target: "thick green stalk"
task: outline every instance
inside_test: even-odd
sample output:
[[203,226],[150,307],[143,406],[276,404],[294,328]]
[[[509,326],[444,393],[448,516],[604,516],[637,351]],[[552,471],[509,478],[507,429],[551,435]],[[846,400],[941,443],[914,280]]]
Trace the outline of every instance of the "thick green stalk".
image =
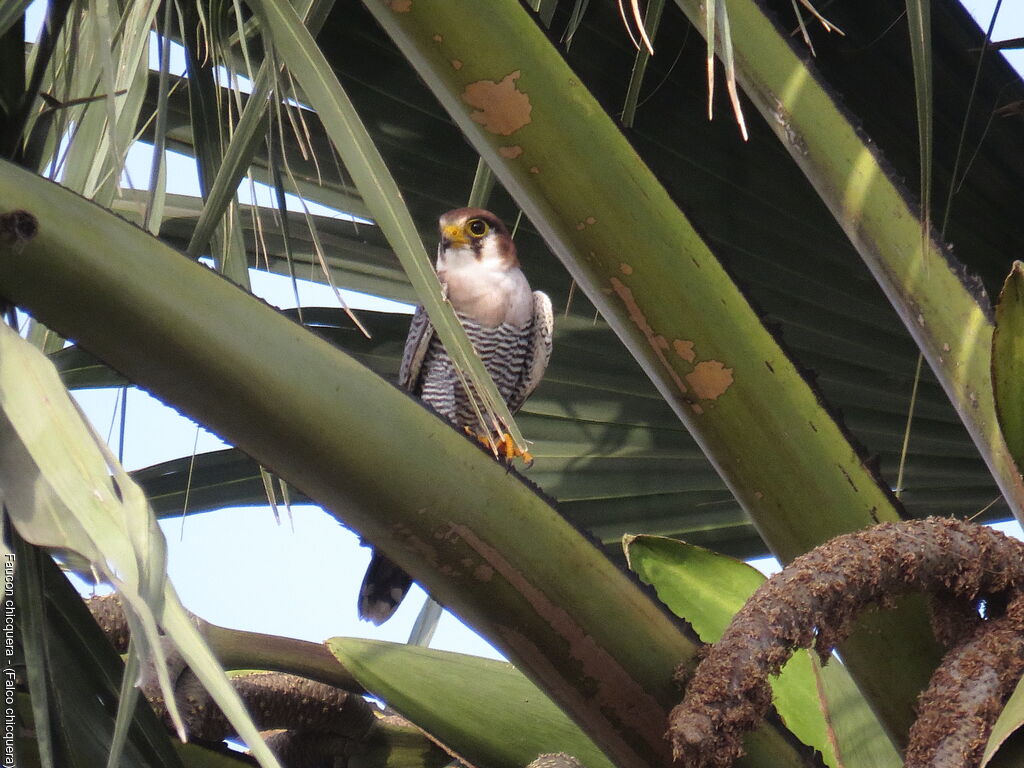
[[[780,557],[789,559],[849,527],[862,527],[882,519],[898,519],[891,495],[870,473],[701,238],[609,118],[516,1],[502,0],[486,19],[474,19],[470,1],[418,0],[408,12],[394,12],[391,4],[370,0],[367,5],[432,89],[617,333],[622,337],[749,511]],[[814,509],[808,520],[799,520],[799,508]],[[834,516],[820,513],[829,507],[844,510]]]
[[[923,237],[920,211],[883,163],[878,150],[864,139],[853,120],[795,46],[799,44],[764,11],[756,0],[729,0],[738,80],[744,89],[825,202],[878,281],[928,361],[990,469],[1011,509],[1019,520],[1024,520],[1024,479],[1015,468],[996,422],[990,371],[992,324],[987,300],[979,296],[979,287],[966,281],[961,267],[933,230]],[[679,6],[695,24],[701,16],[699,0],[676,0]]]
[[[697,233],[610,118],[515,0],[494,0],[486,17],[474,11],[473,0],[417,0],[411,3],[364,2],[430,88],[656,384],[752,518],[766,542],[785,561],[839,534],[900,517],[891,494],[868,467]],[[937,658],[923,612],[914,608],[898,616],[872,617],[872,628],[855,636],[842,652],[891,733],[902,739],[913,719],[913,705]]]
[[[382,548],[441,601],[490,638],[592,737],[618,766],[639,767],[669,763],[668,744],[663,738],[667,710],[679,696],[671,676],[676,663],[692,660],[696,645],[669,616],[538,495],[469,439],[349,357],[210,270],[163,245],[138,228],[51,183],[6,163],[0,165],[0,197],[6,208],[26,210],[37,218],[38,234],[12,245],[0,245],[0,292],[131,379],[214,430],[334,512]],[[784,730],[768,725],[747,744],[753,766],[802,766],[801,749]]]

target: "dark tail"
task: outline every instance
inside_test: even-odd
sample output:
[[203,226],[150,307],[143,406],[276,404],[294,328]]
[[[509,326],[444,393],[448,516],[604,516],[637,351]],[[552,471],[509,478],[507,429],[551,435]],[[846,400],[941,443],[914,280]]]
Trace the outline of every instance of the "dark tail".
[[360,618],[379,625],[390,618],[406,595],[413,579],[391,560],[378,551],[374,550],[361,587],[358,606]]

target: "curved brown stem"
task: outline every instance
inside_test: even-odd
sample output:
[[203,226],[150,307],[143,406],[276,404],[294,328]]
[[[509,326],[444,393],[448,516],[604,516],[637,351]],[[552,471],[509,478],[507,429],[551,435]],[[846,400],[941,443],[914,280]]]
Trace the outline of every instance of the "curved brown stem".
[[906,768],[971,768],[980,764],[993,725],[1024,671],[1024,595],[1017,593],[1004,616],[984,623],[966,640],[948,653],[919,700],[918,717],[910,732],[905,761]]
[[[294,674],[356,693],[365,693],[365,689],[336,658],[325,645],[300,640],[222,627],[194,616],[198,630],[224,669],[257,669]],[[127,648],[129,633],[128,625],[116,593],[85,600],[87,606],[115,649],[123,654]]]
[[1024,544],[985,527],[944,517],[880,525],[865,531],[840,536],[798,558],[757,590],[696,670],[682,703],[670,713],[668,737],[672,740],[676,759],[693,768],[725,768],[741,753],[741,738],[763,718],[772,701],[767,676],[778,672],[796,648],[815,648],[823,661],[849,633],[856,618],[867,606],[887,603],[893,596],[913,590],[970,601],[1024,586]]

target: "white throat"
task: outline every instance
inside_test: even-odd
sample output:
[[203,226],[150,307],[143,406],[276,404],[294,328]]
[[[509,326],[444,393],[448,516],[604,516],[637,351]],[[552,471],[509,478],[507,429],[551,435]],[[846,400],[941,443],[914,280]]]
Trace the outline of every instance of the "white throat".
[[471,246],[451,244],[446,250],[439,245],[437,259],[437,270],[439,274],[467,269],[480,270],[491,272],[503,272],[508,270],[507,264],[499,250],[493,237],[487,237],[482,241],[478,259],[477,253]]
[[518,266],[510,267],[490,237],[482,243],[479,258],[471,247],[451,245],[446,249],[439,248],[437,262],[438,275],[447,292],[447,297],[456,311],[488,327],[509,323],[518,326],[524,325],[532,315],[532,295],[528,282]]

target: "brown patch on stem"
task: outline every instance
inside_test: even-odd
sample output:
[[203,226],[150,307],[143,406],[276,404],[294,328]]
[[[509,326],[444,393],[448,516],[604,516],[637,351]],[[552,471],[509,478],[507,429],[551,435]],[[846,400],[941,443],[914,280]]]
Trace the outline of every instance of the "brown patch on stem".
[[677,339],[673,341],[673,348],[679,357],[688,362],[693,362],[695,358],[694,341]]
[[623,262],[619,264],[619,269],[621,273],[627,276],[633,274],[633,267],[627,263]]
[[514,145],[510,146],[498,147],[498,153],[503,157],[507,159],[515,159],[521,156],[524,151],[522,146],[518,145]]
[[462,94],[462,100],[475,109],[470,116],[473,121],[481,125],[489,132],[504,136],[510,135],[531,122],[532,106],[528,95],[518,90],[515,83],[522,73],[518,70],[506,75],[501,81],[481,80],[468,84]]
[[632,292],[623,282],[616,277],[612,277],[610,281],[612,288],[625,305],[630,318],[637,326],[647,339],[650,345],[668,373],[676,387],[681,394],[685,394],[689,391],[678,373],[673,369],[664,353],[663,349],[657,342],[658,336],[648,322],[643,312],[636,302]]
[[483,582],[489,582],[493,578],[494,570],[491,566],[481,564],[476,567],[473,572],[473,576],[475,580]]
[[457,71],[463,67],[463,62],[458,59],[452,59],[450,63],[453,69]]
[[[535,609],[537,613],[568,646],[570,657],[579,663],[582,673],[596,683],[591,697],[607,715],[639,733],[651,733],[653,723],[664,716],[664,711],[654,698],[642,688],[592,636],[587,635],[565,608],[553,601],[497,550],[479,537],[467,526],[453,525],[452,529],[490,566]],[[515,633],[513,628],[502,628]],[[655,735],[653,743],[660,741]]]
[[412,0],[391,0],[390,7],[393,12],[400,13],[407,13],[411,11],[412,4]]
[[725,367],[719,360],[707,360],[697,363],[692,372],[686,375],[686,380],[700,399],[714,400],[721,396],[733,384],[733,369]]
[[[563,685],[556,690],[548,689],[547,694],[556,700],[577,702],[576,715],[583,715],[577,722],[586,731],[600,731],[614,743],[610,744],[606,740],[603,746],[608,749],[626,754],[635,753],[636,745],[626,743],[616,728],[609,729],[607,721],[601,714],[586,704],[593,696],[570,685]],[[515,647],[525,667],[535,670],[538,675],[550,681],[558,678],[560,670],[551,662],[549,654],[539,648],[532,641],[513,626],[501,625],[496,628],[497,633],[507,646]],[[667,765],[671,759],[666,744],[660,733],[654,733],[651,727],[655,721],[646,724],[645,731],[648,735],[648,740],[664,758],[656,763]],[[664,709],[657,714],[647,713],[652,717],[664,720]]]

